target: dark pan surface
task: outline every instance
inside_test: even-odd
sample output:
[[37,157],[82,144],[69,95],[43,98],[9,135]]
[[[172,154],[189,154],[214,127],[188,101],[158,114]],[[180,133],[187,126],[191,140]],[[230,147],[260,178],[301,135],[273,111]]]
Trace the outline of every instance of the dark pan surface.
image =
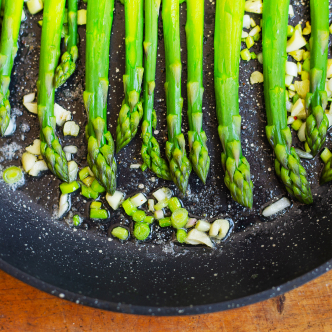
[[[287,212],[272,219],[261,218],[260,212],[263,205],[287,194],[274,173],[272,152],[265,137],[265,112],[261,85],[250,86],[248,81],[252,70],[263,70],[257,60],[241,64],[241,84],[240,93],[243,128],[242,140],[244,153],[251,165],[255,188],[254,209],[250,211],[233,202],[224,184],[220,160],[221,147],[217,132],[213,83],[213,64],[214,2],[206,2],[205,29],[205,70],[204,124],[211,156],[211,170],[205,188],[195,175],[191,175],[189,195],[182,200],[191,213],[209,217],[226,216],[232,218],[234,226],[231,236],[214,250],[208,248],[179,246],[169,241],[172,233],[155,228],[155,235],[148,244],[139,244],[130,241],[122,244],[107,237],[108,228],[121,220],[126,223],[119,212],[113,213],[107,223],[95,224],[86,219],[78,230],[67,226],[74,212],[87,217],[89,203],[78,195],[72,197],[72,212],[63,220],[54,219],[59,197],[58,180],[48,173],[37,179],[26,176],[25,185],[14,192],[4,183],[0,182],[0,267],[14,276],[47,292],[80,303],[109,310],[140,314],[169,315],[204,313],[236,307],[259,301],[282,293],[300,285],[330,269],[332,254],[331,216],[329,203],[332,195],[330,185],[319,187],[317,181],[321,165],[319,160],[302,162],[310,175],[315,203],[308,207],[295,202]],[[20,165],[20,159],[25,147],[38,137],[39,125],[37,119],[23,108],[22,99],[25,94],[34,91],[38,74],[40,31],[37,22],[42,16],[37,15],[23,23],[19,54],[16,59],[11,87],[11,103],[17,122],[15,136],[0,140],[0,166]],[[57,93],[55,101],[73,112],[73,119],[82,126],[78,138],[63,138],[63,145],[75,144],[80,148],[75,160],[81,165],[86,165],[86,152],[83,128],[86,122],[82,98],[84,79],[85,28],[81,27],[80,59],[76,73]],[[122,76],[124,72],[124,16],[122,4],[117,3],[111,43],[109,109],[109,127],[114,137],[116,120],[123,96]],[[139,136],[116,157],[119,163],[118,188],[129,195],[138,191],[150,192],[163,185],[171,187],[179,195],[173,185],[154,177],[152,173],[128,168],[131,164],[141,162],[140,152],[141,140]],[[163,148],[167,134],[166,127],[163,83],[165,79],[161,20],[157,76],[156,105],[159,132],[157,136]],[[185,4],[181,6],[181,22],[183,74],[183,98],[186,94],[186,43],[184,30]],[[308,0],[304,6],[294,6],[296,16],[291,22],[292,26],[298,23],[300,13],[304,23],[308,18]],[[187,131],[185,98],[183,128]],[[138,188],[139,184],[144,184],[144,190]],[[331,146],[329,132],[327,145]],[[259,22],[259,15],[254,19]]]

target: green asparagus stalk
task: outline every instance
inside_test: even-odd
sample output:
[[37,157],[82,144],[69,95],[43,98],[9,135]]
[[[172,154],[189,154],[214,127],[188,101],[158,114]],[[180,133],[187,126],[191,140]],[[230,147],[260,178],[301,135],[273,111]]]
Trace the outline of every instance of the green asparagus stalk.
[[327,116],[325,114],[325,109],[327,105],[327,94],[325,90],[326,75],[327,69],[328,48],[329,38],[329,0],[310,0],[311,17],[312,25],[311,37],[310,41],[311,49],[310,67],[311,65],[310,76],[311,83],[310,86],[310,93],[307,94],[306,101],[306,106],[308,117],[306,121],[306,136],[307,142],[313,156],[317,154],[324,144],[326,139],[326,135],[329,123]]
[[204,0],[187,0],[187,22],[186,27],[188,60],[187,64],[188,70],[188,82],[187,86],[188,104],[188,116],[189,128],[188,137],[190,153],[189,158],[192,164],[194,171],[205,184],[210,164],[210,158],[208,154],[208,150],[206,145],[207,137],[202,127],[203,117],[202,108],[204,87],[203,89],[203,48],[204,26]]
[[162,12],[166,62],[166,78],[165,87],[167,112],[168,140],[166,144],[166,155],[169,161],[171,178],[183,194],[185,194],[187,187],[192,167],[190,162],[186,155],[184,135],[181,132],[182,114],[183,100],[181,96],[181,74],[182,70],[180,46],[179,6],[179,0],[163,0]]
[[[327,95],[325,91],[325,82],[327,67],[328,46],[329,36],[329,0],[311,0],[310,3],[312,22],[311,43],[311,76],[311,93],[307,95],[308,111],[311,113],[306,122],[306,131],[307,141],[313,153],[317,153],[325,141],[327,128],[329,123],[326,117],[325,112],[327,101]],[[320,183],[323,184],[332,181],[332,160],[330,157],[325,163],[320,179]]]
[[141,121],[143,114],[142,104],[140,100],[141,88],[143,77],[144,68],[143,67],[143,34],[144,22],[143,18],[144,8],[144,0],[124,0],[125,14],[125,36],[126,58],[126,69],[123,79],[125,98],[119,113],[116,132],[117,144],[117,153],[132,140],[136,134],[139,123]]
[[242,154],[241,139],[241,117],[239,113],[239,68],[241,44],[241,37],[243,22],[245,0],[217,0],[216,5],[216,21],[214,46],[215,50],[215,64],[214,68],[215,82],[216,108],[218,121],[219,125],[218,130],[223,149],[221,159],[225,174],[224,180],[234,200],[247,207],[252,208],[253,200],[253,185],[251,179],[249,163]]
[[325,114],[325,109],[327,105],[327,94],[325,90],[325,86],[327,67],[328,48],[329,36],[329,0],[310,0],[311,17],[312,23],[311,39],[310,40],[311,50],[310,67],[311,65],[310,76],[311,83],[310,86],[310,93],[307,94],[306,99],[306,108],[308,116],[306,123],[306,140],[313,156],[317,154],[324,144],[326,139],[326,135],[329,123],[327,116]]
[[287,57],[286,49],[288,18],[289,0],[270,0],[264,2],[263,11],[263,58],[265,101],[266,105],[267,119],[266,135],[276,155],[275,166],[276,173],[284,183],[288,192],[302,202],[308,204],[312,203],[312,196],[305,169],[301,166],[300,159],[292,146],[292,136],[289,128],[287,125],[287,112],[285,102],[285,68]]
[[157,176],[166,180],[171,180],[168,163],[160,156],[160,148],[158,143],[152,132],[152,128],[156,128],[157,119],[155,110],[153,109],[154,103],[155,76],[156,72],[156,66],[158,42],[158,20],[160,8],[160,0],[145,0],[145,32],[144,51],[145,55],[143,91],[143,111],[142,134],[142,140],[143,140],[141,152],[144,163],[142,169],[150,168]]
[[67,80],[74,72],[76,68],[76,63],[78,56],[78,49],[77,45],[78,35],[77,15],[78,7],[78,0],[68,0],[68,34],[65,38],[66,52],[62,55],[60,63],[56,70],[55,79],[55,84],[57,88],[64,84]]
[[325,148],[321,154],[321,159],[322,159],[324,163],[324,167],[320,178],[320,184],[324,184],[329,182],[332,181],[332,153],[328,150],[330,149]]
[[114,155],[115,145],[111,134],[107,129],[107,103],[109,80],[108,81],[110,40],[113,18],[114,0],[100,0],[98,1],[88,1],[87,10],[86,43],[86,88],[83,97],[85,106],[88,116],[88,123],[86,131],[88,139],[88,153],[87,160],[90,168],[101,185],[105,187],[108,193],[113,194],[116,188],[116,175],[117,167]]
[[330,158],[326,164],[324,166],[320,179],[320,184],[322,185],[327,183],[331,181],[332,181],[332,158]]
[[44,14],[42,31],[40,57],[39,78],[37,83],[38,95],[38,115],[40,123],[41,153],[50,170],[62,180],[68,182],[68,167],[66,158],[58,139],[55,133],[56,121],[54,114],[54,106],[55,84],[54,80],[55,74],[55,69],[59,59],[60,53],[61,32],[63,24],[63,19],[65,7],[65,0],[44,0]]
[[11,107],[8,99],[9,97],[9,86],[11,78],[11,74],[14,60],[18,49],[17,44],[20,28],[22,11],[23,9],[24,0],[12,0],[6,2],[2,25],[0,53],[0,133],[2,137],[7,130],[10,120]]

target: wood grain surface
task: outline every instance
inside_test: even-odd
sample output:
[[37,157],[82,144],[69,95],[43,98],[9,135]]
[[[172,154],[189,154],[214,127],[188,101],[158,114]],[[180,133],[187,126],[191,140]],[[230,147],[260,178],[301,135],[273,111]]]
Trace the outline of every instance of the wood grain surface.
[[44,293],[15,279],[0,270],[0,331],[46,332],[51,331],[68,331],[72,332],[93,331],[142,331],[146,332],[165,331],[217,331],[238,332],[257,331],[261,332],[280,331],[296,331],[328,332],[332,331],[332,271],[309,283],[282,296],[249,306],[224,312],[195,316],[173,317],[151,317],[120,314],[95,309],[75,304]]

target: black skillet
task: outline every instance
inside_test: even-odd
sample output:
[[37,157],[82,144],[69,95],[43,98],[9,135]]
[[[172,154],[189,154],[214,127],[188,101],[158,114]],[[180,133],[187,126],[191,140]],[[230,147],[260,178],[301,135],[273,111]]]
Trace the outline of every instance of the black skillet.
[[[243,150],[251,165],[255,189],[254,208],[250,211],[233,202],[224,185],[220,159],[221,147],[217,134],[213,80],[213,58],[214,2],[207,1],[205,18],[204,121],[211,157],[211,170],[205,187],[193,173],[190,182],[191,194],[182,200],[191,213],[209,217],[230,216],[235,224],[231,236],[214,250],[203,247],[180,246],[170,241],[172,233],[155,228],[153,237],[148,243],[140,244],[130,241],[123,244],[108,237],[108,228],[119,222],[128,223],[119,212],[115,213],[105,223],[96,224],[85,218],[82,226],[75,230],[67,224],[75,212],[86,218],[89,203],[78,195],[72,197],[72,212],[63,220],[53,219],[59,197],[58,180],[48,173],[37,179],[26,176],[26,184],[15,192],[0,182],[0,268],[26,283],[62,298],[98,308],[134,314],[171,315],[200,314],[242,306],[272,297],[299,286],[330,269],[332,261],[332,242],[330,204],[332,193],[329,185],[319,187],[317,181],[321,165],[319,160],[303,162],[310,175],[314,197],[313,206],[304,206],[295,202],[286,212],[270,219],[263,219],[260,214],[263,205],[286,195],[283,185],[277,180],[274,172],[272,152],[264,135],[265,115],[261,85],[250,86],[248,80],[253,69],[262,71],[262,66],[255,60],[241,64],[241,112],[243,119]],[[11,102],[17,123],[15,136],[0,140],[0,157],[1,167],[20,164],[20,157],[25,147],[38,137],[38,120],[23,108],[22,97],[35,89],[38,71],[40,32],[37,22],[43,16],[39,14],[27,20],[23,25],[11,88]],[[63,138],[63,145],[74,144],[80,148],[75,160],[81,165],[86,165],[86,153],[83,129],[86,121],[82,99],[84,84],[85,43],[84,36],[85,29],[81,27],[80,59],[77,71],[64,87],[57,91],[56,101],[73,112],[74,120],[82,126],[80,136],[74,139]],[[123,96],[122,77],[124,70],[124,16],[122,4],[117,3],[111,45],[110,67],[109,126],[114,136],[117,116]],[[130,165],[140,162],[140,138],[138,134],[136,139],[116,157],[119,163],[118,187],[128,195],[140,190],[138,186],[143,183],[145,193],[150,194],[152,190],[164,185],[171,187],[178,194],[173,185],[157,179],[148,171],[129,169]],[[162,39],[161,21],[156,101],[159,133],[157,137],[163,147],[166,136],[164,90],[164,51]],[[183,97],[186,90],[185,4],[181,6],[181,22],[183,73]],[[296,16],[290,23],[295,26],[301,17],[305,23],[309,15],[307,0],[306,7],[294,6]],[[183,128],[187,131],[185,111]],[[261,45],[253,49],[259,53]],[[327,145],[331,145],[329,132]],[[260,16],[253,16],[258,23]]]

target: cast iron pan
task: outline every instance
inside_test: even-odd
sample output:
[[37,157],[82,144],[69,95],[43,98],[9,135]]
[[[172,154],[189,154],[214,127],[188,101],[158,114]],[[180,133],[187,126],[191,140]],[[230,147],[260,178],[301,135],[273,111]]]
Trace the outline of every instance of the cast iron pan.
[[[227,216],[234,220],[234,228],[228,239],[214,250],[203,247],[178,246],[171,241],[171,231],[162,231],[155,226],[153,239],[143,244],[130,241],[123,244],[108,237],[108,227],[120,222],[129,223],[119,212],[113,213],[105,223],[95,224],[86,218],[82,226],[76,230],[67,225],[74,213],[87,217],[89,203],[79,195],[73,196],[71,213],[63,221],[54,218],[59,196],[59,181],[48,172],[38,179],[26,176],[25,185],[14,192],[4,183],[0,182],[0,268],[14,276],[44,291],[78,303],[109,310],[136,314],[171,315],[200,314],[242,306],[272,297],[294,288],[318,276],[331,268],[332,258],[332,242],[330,204],[332,196],[330,185],[319,187],[317,180],[321,165],[320,160],[302,161],[309,174],[315,203],[308,207],[295,202],[286,212],[271,219],[263,219],[260,213],[263,205],[287,194],[275,175],[272,151],[265,137],[264,129],[266,122],[261,85],[249,86],[248,80],[253,70],[263,70],[257,60],[241,64],[240,92],[243,133],[242,138],[244,153],[251,165],[255,189],[254,206],[251,212],[233,202],[224,184],[220,159],[221,147],[217,133],[213,79],[214,2],[207,1],[205,18],[204,121],[211,158],[211,171],[204,187],[193,172],[190,182],[190,194],[182,200],[191,213],[208,217]],[[35,89],[38,72],[40,29],[37,24],[42,14],[27,19],[23,26],[11,86],[11,102],[17,125],[15,135],[0,141],[1,168],[20,164],[20,157],[25,149],[39,135],[39,126],[35,115],[30,114],[23,108],[22,97]],[[86,149],[83,129],[86,122],[82,98],[84,86],[85,40],[85,28],[81,27],[80,59],[77,71],[64,87],[57,91],[56,102],[73,112],[73,119],[81,125],[80,135],[76,138],[62,138],[63,145],[74,144],[80,148],[75,160],[81,165],[86,165]],[[114,137],[117,116],[123,96],[122,76],[124,72],[124,14],[122,5],[117,2],[111,43],[109,107],[109,127]],[[138,191],[138,185],[143,183],[146,194],[161,186],[169,186],[179,195],[173,184],[155,178],[151,172],[128,168],[130,164],[140,162],[141,139],[138,133],[134,141],[116,156],[119,163],[118,187],[128,195]],[[164,147],[166,135],[165,107],[163,83],[165,79],[161,20],[157,76],[156,103],[160,145]],[[181,7],[181,22],[183,73],[183,96],[186,96],[186,45],[184,29],[186,12],[184,3]],[[300,15],[304,23],[309,17],[309,4],[306,0],[306,6],[294,6],[296,17],[290,22],[297,25]],[[183,129],[187,132],[185,104]],[[329,132],[327,145],[331,147]]]

